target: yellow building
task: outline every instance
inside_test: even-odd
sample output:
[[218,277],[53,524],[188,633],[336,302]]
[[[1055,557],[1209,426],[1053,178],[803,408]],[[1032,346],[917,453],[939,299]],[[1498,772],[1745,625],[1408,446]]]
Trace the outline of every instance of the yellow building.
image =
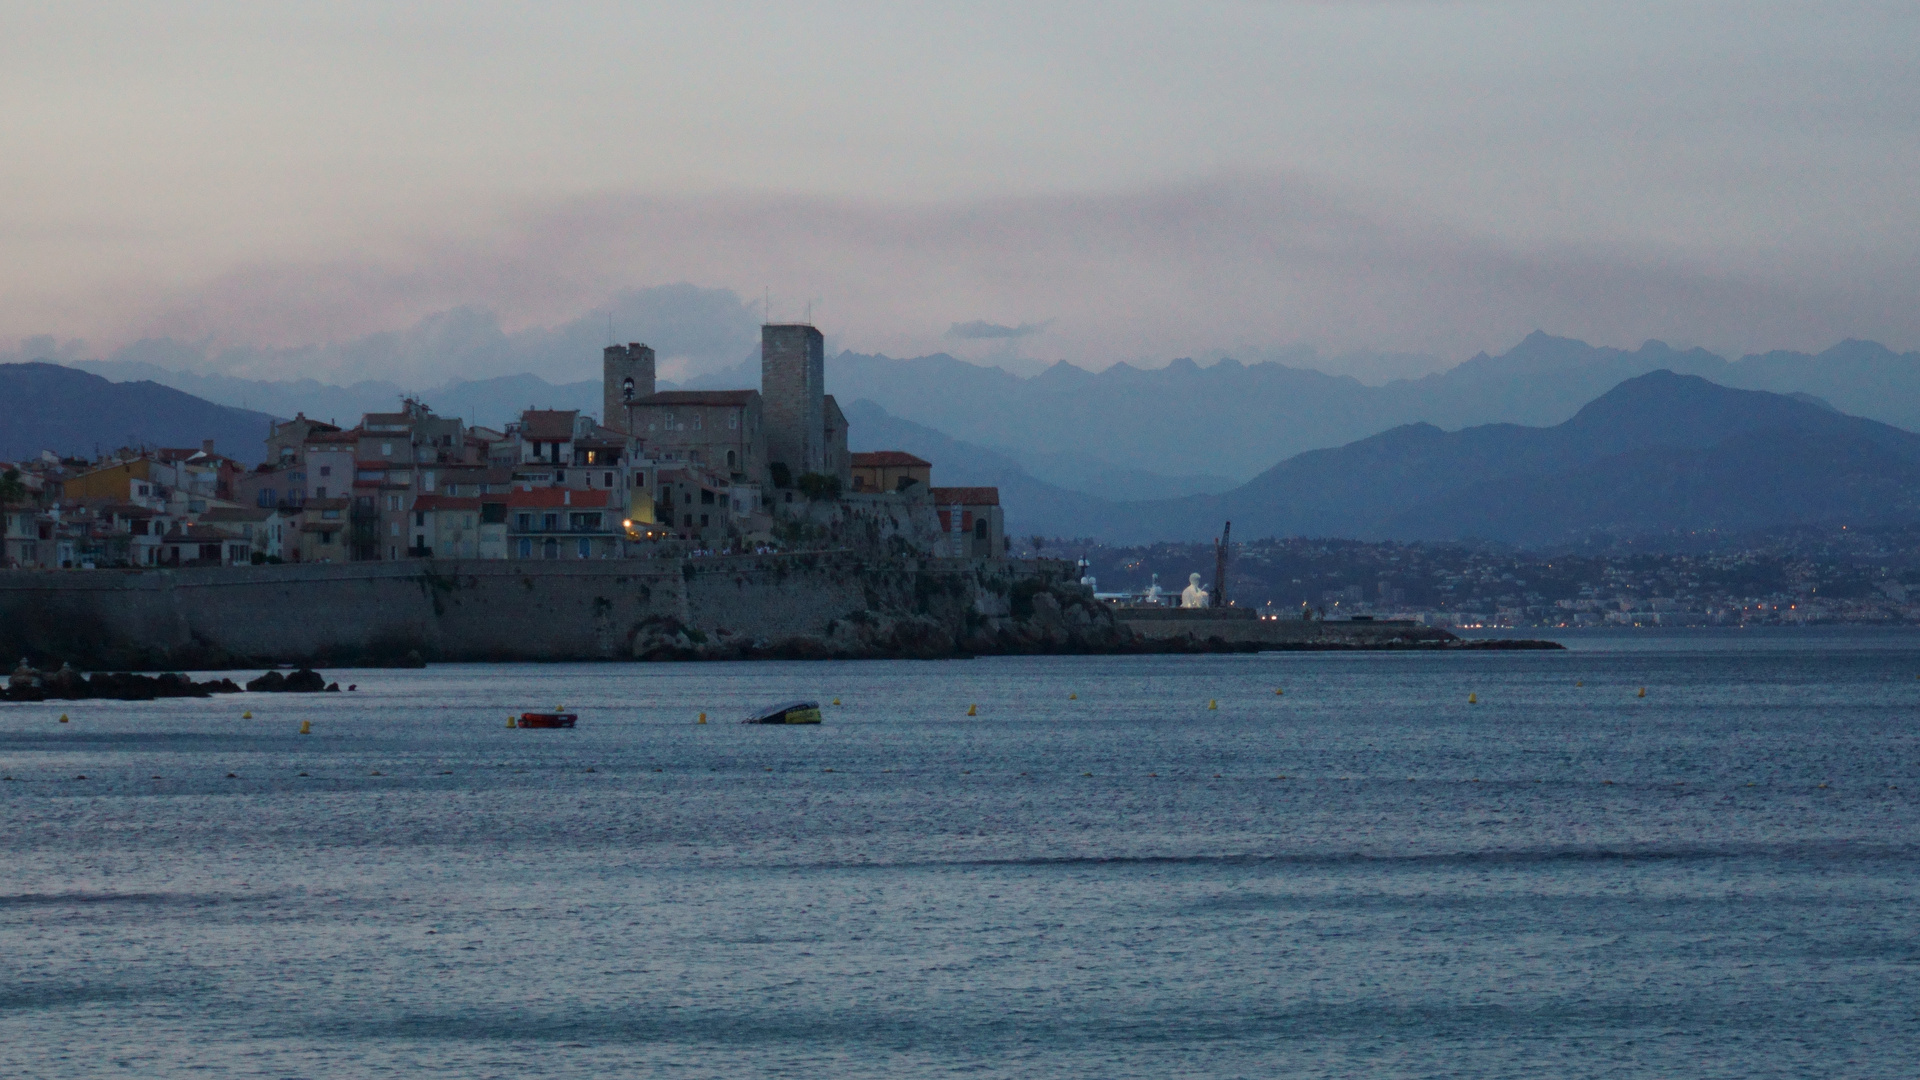
[[149,458],[140,457],[109,465],[75,476],[65,481],[64,496],[74,499],[100,498],[126,502],[135,502],[154,497],[157,485],[152,475],[153,463]]
[[851,490],[855,492],[892,492],[904,490],[917,485],[923,490],[930,486],[931,463],[903,451],[877,451],[851,454]]

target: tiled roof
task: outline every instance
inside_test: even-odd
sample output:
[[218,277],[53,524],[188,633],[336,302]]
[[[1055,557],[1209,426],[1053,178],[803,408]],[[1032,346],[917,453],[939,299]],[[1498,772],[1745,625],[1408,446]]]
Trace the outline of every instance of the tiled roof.
[[412,509],[416,511],[461,510],[479,510],[482,500],[478,497],[435,495],[421,495],[413,500]]
[[669,391],[659,392],[634,402],[639,406],[743,406],[758,396],[760,392],[752,390],[719,390],[715,391]]
[[928,492],[937,505],[950,505],[956,503],[966,506],[1000,505],[998,487],[931,487]]
[[862,452],[850,454],[853,468],[904,467],[931,467],[931,463],[906,452],[894,450]]
[[512,509],[605,509],[609,504],[609,493],[605,490],[576,490],[564,488],[536,488],[524,491],[520,485],[499,497],[487,496],[483,501],[492,502],[504,501]]
[[217,524],[233,522],[238,523],[256,523],[266,521],[273,511],[263,508],[232,507],[234,508],[210,508],[200,515],[200,521],[204,523]]
[[529,410],[522,413],[520,430],[523,437],[534,440],[564,441],[573,438],[575,421],[578,415],[578,410]]

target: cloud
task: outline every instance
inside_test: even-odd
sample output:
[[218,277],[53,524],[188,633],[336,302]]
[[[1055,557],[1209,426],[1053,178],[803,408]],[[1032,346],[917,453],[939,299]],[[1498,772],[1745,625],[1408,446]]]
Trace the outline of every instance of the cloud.
[[946,332],[947,337],[965,340],[1019,339],[1040,333],[1053,324],[1053,319],[1036,323],[1023,323],[1017,326],[1007,326],[979,320],[952,324]]
[[[693,372],[736,362],[751,350],[764,292],[773,318],[797,317],[805,304],[836,345],[906,356],[1042,330],[1055,356],[1089,367],[1227,352],[1245,356],[1282,344],[1307,343],[1332,356],[1358,349],[1455,357],[1508,346],[1536,328],[1622,346],[1659,336],[1735,353],[1772,347],[1820,348],[1846,337],[1871,337],[1903,349],[1920,345],[1916,266],[1799,261],[1783,256],[1574,246],[1515,246],[1285,174],[1236,174],[1140,189],[914,203],[788,194],[672,196],[615,192],[517,204],[463,234],[389,238],[382,255],[248,265],[185,287],[130,281],[96,308],[128,314],[99,335],[203,343],[209,365],[230,364],[256,376],[306,374],[362,377],[399,368],[433,376],[499,374],[518,364],[559,379],[590,376],[612,312],[620,339],[648,341]],[[1006,312],[1007,324],[941,318],[956,309]]]

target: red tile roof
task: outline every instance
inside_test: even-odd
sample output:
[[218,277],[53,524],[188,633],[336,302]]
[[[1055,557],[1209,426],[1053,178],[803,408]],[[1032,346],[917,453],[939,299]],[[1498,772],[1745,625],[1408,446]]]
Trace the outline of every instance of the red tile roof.
[[998,487],[933,487],[928,490],[935,503],[942,506],[957,503],[965,506],[1000,505]]
[[894,450],[886,451],[860,452],[851,454],[851,463],[854,468],[898,467],[931,467],[931,463],[906,452]]
[[552,508],[603,509],[609,505],[609,492],[605,490],[576,490],[564,488],[535,488],[531,490],[523,490],[518,486],[501,497],[486,497],[485,501],[494,502],[505,501],[508,506],[517,509],[548,509]]

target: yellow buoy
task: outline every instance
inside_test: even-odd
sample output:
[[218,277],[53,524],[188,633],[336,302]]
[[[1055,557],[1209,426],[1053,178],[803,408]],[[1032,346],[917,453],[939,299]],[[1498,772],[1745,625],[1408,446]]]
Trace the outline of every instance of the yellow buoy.
[[303,720],[300,726],[298,733],[304,735],[311,733],[310,722],[309,720]]
[[60,715],[59,720],[60,723],[70,723],[68,715],[64,713]]
[[1646,689],[1644,686],[1639,688],[1637,696],[1643,699],[1646,695]]
[[252,719],[253,717],[250,711],[243,711],[241,719]]
[[1276,688],[1275,692],[1276,696],[1283,696],[1284,692],[1283,688]]
[[1069,700],[1077,700],[1077,692],[1070,692]]
[[1583,687],[1585,682],[1576,680],[1576,687]]
[[1477,703],[1477,693],[1470,692],[1468,700],[1469,704]]
[[698,714],[697,724],[705,724],[708,722],[706,713],[702,712]]
[[977,705],[971,703],[967,712],[967,716],[977,716]]
[[1210,699],[1208,707],[1209,710],[1217,710],[1217,699]]
[[506,727],[512,729],[516,727],[516,721],[514,716],[508,715],[506,723]]
[[841,705],[841,700],[837,697],[832,700],[833,705],[837,706]]

